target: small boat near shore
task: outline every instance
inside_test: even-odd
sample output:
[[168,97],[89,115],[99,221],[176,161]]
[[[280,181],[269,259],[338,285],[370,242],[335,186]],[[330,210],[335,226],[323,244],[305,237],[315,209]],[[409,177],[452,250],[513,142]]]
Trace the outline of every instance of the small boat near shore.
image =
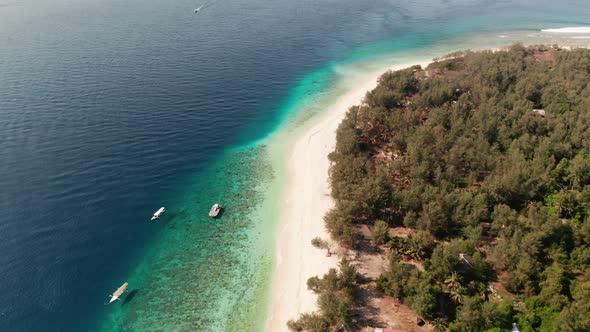
[[209,216],[213,218],[215,218],[220,214],[222,207],[218,204],[217,203],[213,205],[209,213]]
[[162,207],[156,211],[153,215],[151,219],[151,221],[153,221],[157,219],[163,215],[166,210],[165,207]]
[[110,298],[109,304],[115,301],[116,300],[120,300],[120,296],[126,291],[128,287],[128,283],[126,282],[118,288],[111,296],[110,294],[111,300]]

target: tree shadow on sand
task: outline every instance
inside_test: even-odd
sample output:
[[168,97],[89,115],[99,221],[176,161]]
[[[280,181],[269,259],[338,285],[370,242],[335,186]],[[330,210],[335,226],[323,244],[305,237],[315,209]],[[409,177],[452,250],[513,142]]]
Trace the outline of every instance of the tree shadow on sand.
[[364,279],[364,284],[359,285],[355,290],[354,296],[355,294],[356,305],[353,311],[353,322],[352,327],[359,330],[367,326],[380,327],[386,327],[386,324],[380,319],[378,308],[374,307],[372,302],[375,298],[380,296],[380,293],[375,289],[371,283]]

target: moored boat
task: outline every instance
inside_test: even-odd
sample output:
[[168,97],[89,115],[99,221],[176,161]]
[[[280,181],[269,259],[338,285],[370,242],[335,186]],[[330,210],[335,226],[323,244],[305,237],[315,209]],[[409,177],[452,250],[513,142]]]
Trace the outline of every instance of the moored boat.
[[217,203],[213,205],[209,213],[209,216],[213,218],[215,218],[220,214],[222,207],[218,204]]
[[116,300],[120,300],[120,296],[126,291],[128,287],[128,283],[126,282],[118,288],[112,295],[110,295],[111,298],[109,302],[110,303],[114,302]]
[[162,207],[156,211],[153,215],[151,219],[151,221],[153,221],[157,219],[164,214],[165,210],[165,207]]

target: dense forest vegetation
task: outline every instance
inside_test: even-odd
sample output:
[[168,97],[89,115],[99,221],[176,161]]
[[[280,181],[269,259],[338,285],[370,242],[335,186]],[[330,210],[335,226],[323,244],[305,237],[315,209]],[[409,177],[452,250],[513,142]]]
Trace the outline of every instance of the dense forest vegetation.
[[[524,331],[590,331],[590,49],[562,50],[555,47],[525,47],[516,45],[507,50],[495,52],[459,53],[433,63],[426,68],[415,67],[383,74],[377,88],[367,94],[362,105],[352,107],[338,129],[336,150],[330,155],[332,191],[337,206],[325,216],[326,226],[335,240],[350,248],[356,248],[361,238],[359,225],[369,225],[373,233],[373,244],[389,252],[389,268],[377,279],[377,287],[385,294],[399,299],[441,330],[460,331],[509,331],[514,321]],[[302,318],[313,321],[317,326],[306,325],[304,321],[292,322],[292,330],[325,331],[347,326],[348,319],[321,310]],[[324,279],[311,281],[311,288],[323,292],[341,292],[337,271],[332,271]],[[350,297],[323,295],[323,302],[333,298],[347,303],[325,304],[319,308],[351,306]],[[410,236],[395,236],[395,228],[410,229]]]

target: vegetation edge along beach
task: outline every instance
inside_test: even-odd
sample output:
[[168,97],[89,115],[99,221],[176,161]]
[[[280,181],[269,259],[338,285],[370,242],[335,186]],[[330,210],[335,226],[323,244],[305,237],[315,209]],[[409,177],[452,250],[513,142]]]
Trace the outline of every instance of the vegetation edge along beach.
[[581,331],[590,329],[590,273],[590,223],[588,219],[590,203],[590,89],[590,51],[585,49],[565,50],[558,47],[516,45],[507,50],[457,53],[426,66],[386,72],[379,80],[379,86],[367,94],[362,104],[351,108],[338,128],[335,151],[330,154],[331,193],[336,204],[323,219],[334,243],[326,237],[313,240],[318,247],[332,246],[331,262],[340,261],[339,266],[324,275],[310,278],[304,286],[317,295],[317,311],[306,313],[289,322],[289,329],[297,331],[328,331],[374,327],[409,328],[413,330],[506,331],[518,326],[522,331]]
[[[324,237],[328,236],[322,223],[318,222],[333,205],[333,201],[330,195],[328,176],[329,163],[327,156],[335,146],[335,132],[339,123],[344,118],[345,110],[362,99],[366,91],[373,89],[377,84],[377,79],[383,70],[372,72],[361,72],[352,79],[356,83],[346,89],[333,100],[330,96],[325,109],[315,117],[289,134],[282,133],[277,139],[269,139],[271,152],[277,163],[277,170],[283,170],[287,174],[276,176],[284,180],[282,193],[279,198],[280,221],[276,229],[275,266],[272,279],[270,304],[266,327],[268,331],[287,330],[286,323],[295,315],[315,308],[315,295],[307,290],[305,283],[308,278],[317,274],[327,272],[328,268],[337,264],[337,256],[320,255],[310,242],[312,238],[320,235]],[[417,62],[385,67],[393,69],[405,68]]]

